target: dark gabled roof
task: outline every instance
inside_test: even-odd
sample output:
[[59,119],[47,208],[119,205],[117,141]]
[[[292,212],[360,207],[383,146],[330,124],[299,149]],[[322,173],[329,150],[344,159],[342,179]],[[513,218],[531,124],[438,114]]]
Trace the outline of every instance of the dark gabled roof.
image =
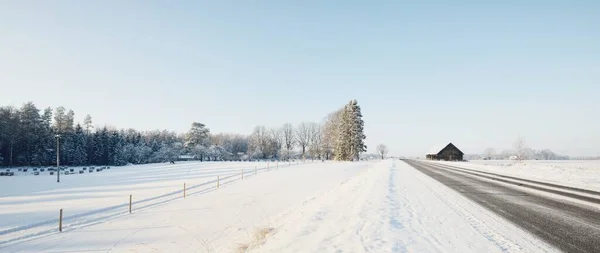
[[459,151],[461,155],[464,155],[464,153],[453,144],[451,143],[448,144],[448,145],[438,152],[438,154],[439,156],[441,152],[447,149],[455,149]]

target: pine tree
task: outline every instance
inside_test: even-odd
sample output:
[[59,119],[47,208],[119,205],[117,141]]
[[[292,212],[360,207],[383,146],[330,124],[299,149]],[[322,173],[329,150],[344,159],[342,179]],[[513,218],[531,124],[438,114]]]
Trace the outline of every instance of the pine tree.
[[69,110],[66,116],[65,117],[65,123],[66,121],[65,130],[68,132],[74,132],[74,126],[75,128],[74,121],[74,117],[75,115],[73,110]]
[[1,148],[0,152],[4,152],[5,163],[11,166],[15,165],[15,159],[19,153],[19,145],[22,138],[22,131],[20,125],[20,112],[13,107],[5,107],[0,109],[0,125],[3,125],[3,130],[0,134],[0,144],[3,144]]
[[100,157],[98,166],[99,165],[105,165],[109,163],[109,151],[110,147],[109,132],[108,130],[105,126],[101,131],[99,137],[100,143],[101,143],[100,147],[101,147],[97,153]]
[[335,143],[334,149],[335,155],[335,160],[342,161],[348,160],[350,156],[351,152],[350,148],[351,138],[350,132],[351,126],[351,122],[349,106],[347,104],[342,110],[338,127],[337,136]]
[[86,165],[88,162],[86,151],[86,135],[81,125],[77,124],[75,128],[75,132],[72,139],[72,164],[77,166]]
[[123,141],[118,131],[114,130],[112,130],[109,135],[109,155],[108,153],[109,158],[107,163],[106,164],[106,165],[117,164],[117,162],[121,162],[119,157],[120,155],[119,153],[122,149],[123,145]]
[[335,138],[334,149],[335,159],[345,161],[359,159],[361,153],[366,151],[366,147],[363,140],[367,137],[364,134],[364,124],[360,107],[356,100],[352,100],[344,106],[340,113],[338,124],[335,130],[336,140]]
[[61,106],[60,106],[55,109],[54,118],[54,129],[55,133],[60,134],[64,134],[67,128],[67,117],[65,114],[65,108]]
[[84,120],[84,124],[85,130],[88,135],[91,133],[91,129],[93,128],[92,123],[92,117],[88,114],[87,114]]
[[32,163],[36,164],[49,165],[54,164],[56,155],[55,145],[56,139],[55,141],[54,133],[52,127],[52,108],[48,107],[41,116],[41,120],[39,130],[40,139],[38,140],[37,147],[37,151],[33,158]]
[[21,107],[20,114],[21,114],[20,121],[20,129],[22,132],[22,139],[21,141],[24,147],[25,154],[25,158],[27,165],[39,165],[37,159],[35,160],[33,159],[37,150],[37,144],[39,141],[41,132],[39,128],[40,128],[41,124],[41,119],[39,111],[32,102],[28,102]]
[[107,149],[108,139],[108,131],[105,127],[99,131],[93,133],[93,137],[91,137],[92,141],[91,146],[91,158],[88,157],[90,161],[90,164],[98,165],[102,165],[107,164],[108,160],[108,153]]
[[352,100],[349,105],[350,109],[351,127],[350,133],[351,137],[351,159],[359,159],[361,153],[366,151],[366,145],[363,143],[366,138],[364,131],[364,121],[362,120],[362,116],[361,109],[356,100]]

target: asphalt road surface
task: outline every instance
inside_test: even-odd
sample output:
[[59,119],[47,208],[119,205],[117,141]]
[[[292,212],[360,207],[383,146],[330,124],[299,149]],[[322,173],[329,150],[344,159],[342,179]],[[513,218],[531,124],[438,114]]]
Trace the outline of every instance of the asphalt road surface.
[[517,186],[475,175],[453,168],[433,163],[410,160],[403,160],[409,165],[486,208],[544,240],[550,244],[565,252],[577,252],[581,253],[588,252],[600,253],[600,208],[590,206],[579,203],[564,195],[559,197],[548,194],[532,192],[531,188]]

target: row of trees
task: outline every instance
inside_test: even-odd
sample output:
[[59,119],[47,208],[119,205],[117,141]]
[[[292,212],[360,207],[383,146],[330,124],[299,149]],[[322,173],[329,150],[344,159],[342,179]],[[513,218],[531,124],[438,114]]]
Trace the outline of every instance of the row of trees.
[[177,159],[181,154],[192,153],[197,155],[202,160],[216,160],[231,159],[230,153],[246,152],[248,144],[248,138],[240,135],[224,134],[210,135],[209,129],[200,123],[193,123],[190,132],[184,134],[180,134],[170,131],[139,131],[132,129],[123,129],[119,130],[107,126],[97,128],[93,126],[91,116],[87,114],[82,125],[74,122],[75,113],[63,107],[39,109],[31,101],[19,108],[9,107],[0,107],[0,166],[36,166],[55,165],[57,142],[59,143],[61,164],[68,165],[114,165],[137,164],[168,161]]
[[498,152],[493,148],[486,148],[483,152],[483,156],[487,159],[494,159],[501,160],[512,159],[520,161],[525,160],[568,160],[570,156],[559,155],[548,149],[537,150],[528,147],[526,143],[525,138],[519,136],[514,143],[513,146],[514,149],[510,150],[505,150]]
[[288,159],[297,158],[349,160],[358,159],[360,154],[365,151],[362,114],[356,100],[352,100],[342,108],[328,115],[322,123],[304,122],[294,126],[288,123],[278,128],[269,129],[258,125],[250,136],[222,133],[214,134],[202,123],[194,122],[187,133],[180,134],[169,131],[138,131],[134,129],[118,129],[111,127],[93,127],[91,115],[86,115],[83,124],[75,123],[75,113],[63,107],[39,109],[31,102],[25,104],[20,108],[10,107],[0,107],[0,166],[42,166],[55,164],[57,142],[59,143],[61,165],[114,165],[137,164],[174,160],[183,155],[203,161],[207,160]]
[[364,143],[366,137],[364,133],[364,122],[362,119],[361,109],[356,100],[352,100],[343,107],[327,115],[323,121],[319,123],[315,122],[302,122],[295,127],[289,123],[277,128],[268,128],[264,126],[256,126],[249,139],[249,153],[251,157],[266,159],[280,159],[287,160],[294,156],[294,150],[298,149],[300,157],[304,159],[337,160],[358,160],[361,153],[365,152],[367,147]]

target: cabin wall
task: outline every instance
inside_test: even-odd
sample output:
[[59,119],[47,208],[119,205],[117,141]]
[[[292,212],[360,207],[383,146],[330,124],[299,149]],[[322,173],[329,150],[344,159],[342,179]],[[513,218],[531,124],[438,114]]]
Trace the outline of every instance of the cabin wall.
[[462,161],[463,159],[463,155],[459,150],[453,149],[446,149],[441,151],[437,154],[437,158],[441,160],[450,161]]

